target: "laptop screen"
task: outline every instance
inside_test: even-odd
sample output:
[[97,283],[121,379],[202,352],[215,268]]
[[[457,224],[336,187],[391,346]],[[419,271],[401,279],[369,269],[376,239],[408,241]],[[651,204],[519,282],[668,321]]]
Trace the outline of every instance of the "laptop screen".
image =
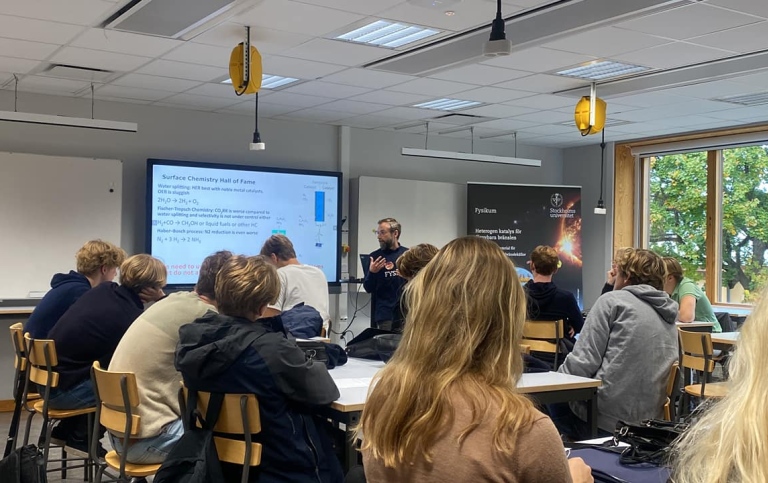
[[359,256],[363,271],[363,277],[367,277],[369,271],[370,263],[370,255],[368,254],[360,254]]

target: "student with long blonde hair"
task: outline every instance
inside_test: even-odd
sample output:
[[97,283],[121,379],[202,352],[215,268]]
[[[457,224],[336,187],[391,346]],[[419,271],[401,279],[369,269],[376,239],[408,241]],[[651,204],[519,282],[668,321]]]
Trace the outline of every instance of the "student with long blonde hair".
[[689,429],[674,449],[675,457],[673,482],[678,483],[747,483],[768,482],[768,412],[764,406],[768,396],[768,350],[768,290],[766,290],[741,330],[739,340],[729,364],[730,387],[727,395],[705,411],[696,424]]
[[590,471],[581,459],[566,460],[561,440],[551,421],[535,409],[530,401],[514,389],[523,371],[519,345],[526,309],[525,297],[513,264],[496,244],[481,238],[465,237],[450,242],[407,286],[406,295],[409,311],[402,341],[394,356],[375,378],[359,426],[363,439],[362,451],[367,482],[462,482],[466,481],[545,482],[578,482],[592,482]]

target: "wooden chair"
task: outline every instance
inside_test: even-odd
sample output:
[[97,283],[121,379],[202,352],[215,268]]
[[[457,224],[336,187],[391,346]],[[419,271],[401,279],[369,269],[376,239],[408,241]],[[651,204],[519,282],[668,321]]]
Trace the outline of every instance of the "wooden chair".
[[[108,467],[118,471],[118,477],[108,481],[129,482],[133,476],[138,478],[154,475],[160,467],[160,464],[131,464],[126,461],[126,456],[131,443],[131,437],[135,438],[139,433],[141,422],[141,417],[135,413],[140,403],[137,384],[135,374],[127,372],[112,372],[102,369],[97,361],[92,365],[91,374],[97,399],[96,418],[109,432],[122,439],[123,452],[119,454],[114,450],[107,453],[105,457],[105,464],[100,464],[96,474],[96,482],[101,483],[104,472]],[[96,461],[96,445],[94,442],[91,446],[91,457]],[[92,441],[98,441],[98,426],[93,433]]]
[[[710,333],[692,332],[678,329],[682,357],[680,366],[686,371],[684,390],[684,399],[685,407],[688,407],[687,399],[691,396],[703,399],[712,398],[723,398],[727,393],[727,383],[710,383],[712,373],[715,367],[715,362],[713,358],[713,347]],[[692,384],[690,375],[694,371],[701,375],[699,384]]]
[[673,421],[675,416],[674,405],[674,401],[676,398],[677,381],[679,372],[679,365],[676,360],[671,367],[666,388],[666,401],[663,409],[665,421]]
[[561,340],[564,334],[564,323],[562,319],[554,321],[534,321],[528,320],[525,322],[521,344],[529,346],[530,352],[537,352],[553,354],[554,358],[553,368],[556,370],[559,366],[558,362],[563,362],[558,359],[560,355],[564,356],[561,351]]
[[[259,405],[254,394],[225,394],[219,417],[214,428],[214,441],[220,461],[244,466],[240,483],[247,483],[251,466],[258,466],[261,462],[262,445],[252,441],[252,436],[261,432]],[[211,393],[197,390],[197,408],[204,416],[207,411]],[[180,392],[181,414],[187,414],[187,401],[189,401],[189,389],[183,385]],[[243,440],[233,439],[219,435],[221,434],[242,436]]]
[[531,345],[521,344],[519,345],[521,353],[522,354],[527,354],[529,355],[531,351]]
[[[8,454],[16,448],[19,427],[22,409],[26,409],[30,414],[28,418],[27,428],[31,424],[31,418],[35,411],[30,407],[23,407],[22,402],[26,378],[28,362],[24,343],[23,330],[23,324],[20,322],[10,326],[10,333],[15,355],[14,362],[14,381],[13,386],[14,406],[14,410],[10,425],[6,447],[4,455]],[[25,436],[25,441],[27,441],[27,436]]]
[[[28,333],[24,335],[26,352],[28,359],[28,372],[22,402],[23,406],[27,406],[29,394],[30,383],[37,384],[38,388],[42,390],[42,399],[33,404],[34,411],[42,416],[43,420],[42,431],[39,439],[38,445],[43,452],[43,465],[47,468],[48,462],[61,462],[63,466],[47,471],[56,471],[60,469],[62,473],[62,478],[66,478],[66,469],[84,468],[84,475],[88,481],[91,481],[92,460],[87,453],[82,453],[82,457],[76,459],[83,461],[83,465],[69,466],[65,450],[62,447],[62,458],[58,460],[49,460],[49,455],[52,429],[59,420],[84,415],[88,415],[88,438],[91,439],[91,429],[96,408],[92,407],[83,409],[59,410],[49,408],[50,390],[59,386],[59,373],[53,370],[58,364],[57,354],[54,341],[45,339],[32,339]],[[29,424],[25,441],[29,434]],[[80,455],[79,451],[74,451]]]

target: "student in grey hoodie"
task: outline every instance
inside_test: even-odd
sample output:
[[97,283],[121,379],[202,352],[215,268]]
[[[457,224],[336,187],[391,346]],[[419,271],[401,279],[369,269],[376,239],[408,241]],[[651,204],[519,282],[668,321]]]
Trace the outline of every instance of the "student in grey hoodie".
[[[675,323],[679,306],[663,290],[664,265],[661,257],[650,251],[642,249],[634,249],[618,262],[614,290],[601,296],[591,310],[572,353],[568,355],[558,372],[603,380],[603,384],[598,390],[598,426],[601,431],[612,433],[618,421],[636,422],[645,419],[661,417],[665,396],[666,383],[671,366],[678,356],[677,333]],[[586,404],[580,403],[550,405],[550,414],[560,432],[571,438],[582,439],[589,436],[586,422]]]

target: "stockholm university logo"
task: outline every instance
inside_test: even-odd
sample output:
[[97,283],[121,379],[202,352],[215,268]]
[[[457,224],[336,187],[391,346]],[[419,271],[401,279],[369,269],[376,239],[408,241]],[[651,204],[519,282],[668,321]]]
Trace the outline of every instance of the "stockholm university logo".
[[559,193],[555,193],[551,195],[550,200],[552,206],[556,208],[558,208],[562,206],[564,199],[563,201],[563,196]]

